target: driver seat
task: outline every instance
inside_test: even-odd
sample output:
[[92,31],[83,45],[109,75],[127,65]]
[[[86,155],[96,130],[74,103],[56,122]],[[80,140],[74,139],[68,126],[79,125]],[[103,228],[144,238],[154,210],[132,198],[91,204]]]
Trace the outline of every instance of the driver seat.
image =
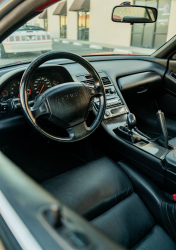
[[107,157],[102,158],[91,162],[53,178],[43,183],[43,187],[68,206],[80,214],[105,233],[112,239],[123,246],[130,249],[137,250],[176,250],[176,204],[167,200],[159,189],[151,182],[126,163],[122,161],[116,164]]

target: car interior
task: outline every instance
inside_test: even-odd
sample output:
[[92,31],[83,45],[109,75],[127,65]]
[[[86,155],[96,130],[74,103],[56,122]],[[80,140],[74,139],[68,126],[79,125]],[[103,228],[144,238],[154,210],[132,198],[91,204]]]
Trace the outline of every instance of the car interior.
[[[172,59],[176,52],[176,36],[150,56],[124,55],[79,56],[65,51],[52,51],[41,55],[29,63],[11,66],[0,69],[0,139],[0,180],[1,198],[0,233],[5,249],[110,249],[157,250],[176,250],[176,67],[176,60]],[[34,14],[31,10],[37,9],[44,10],[40,6],[46,5],[47,1],[31,1],[30,10],[27,2],[22,16],[18,17],[13,27],[11,22],[13,11],[10,18],[6,15],[2,22],[2,37],[10,33],[13,28],[21,25]],[[124,18],[124,22],[136,22],[140,20],[129,20]],[[6,98],[6,91],[12,95],[10,99]],[[41,85],[44,91],[41,95]]]

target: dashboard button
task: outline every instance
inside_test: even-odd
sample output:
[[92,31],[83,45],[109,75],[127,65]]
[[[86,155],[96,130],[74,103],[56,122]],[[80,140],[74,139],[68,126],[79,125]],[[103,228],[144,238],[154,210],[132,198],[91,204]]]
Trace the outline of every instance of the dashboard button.
[[8,111],[8,105],[5,103],[1,103],[0,106],[0,113],[2,114],[6,114]]
[[114,88],[115,87],[111,87],[110,89],[110,93],[113,94],[116,92]]
[[108,111],[106,111],[105,114],[106,116],[110,116],[110,112]]

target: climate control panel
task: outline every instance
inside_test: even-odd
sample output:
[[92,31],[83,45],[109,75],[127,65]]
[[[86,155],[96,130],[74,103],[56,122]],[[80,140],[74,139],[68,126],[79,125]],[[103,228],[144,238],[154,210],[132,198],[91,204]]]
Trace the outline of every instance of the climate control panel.
[[[127,109],[123,102],[119,96],[116,89],[114,85],[109,78],[105,72],[99,72],[99,74],[101,77],[105,88],[106,96],[106,110],[105,112],[104,119],[108,119],[113,117],[122,115],[127,113]],[[75,77],[82,82],[89,85],[93,85],[95,84],[93,78],[89,75],[80,75]],[[95,98],[94,101],[94,106],[97,111],[99,107],[99,98]]]
[[[106,96],[106,110],[105,112],[104,119],[108,119],[113,117],[122,115],[127,113],[127,110],[121,99],[117,93],[116,89],[115,89],[114,85],[108,85],[110,86],[105,86]],[[99,105],[99,99],[97,98],[94,100],[96,108],[98,109]]]

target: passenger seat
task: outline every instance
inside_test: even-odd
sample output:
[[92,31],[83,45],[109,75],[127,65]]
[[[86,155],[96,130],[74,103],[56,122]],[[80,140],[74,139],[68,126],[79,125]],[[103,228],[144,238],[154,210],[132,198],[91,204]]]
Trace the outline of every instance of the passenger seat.
[[176,204],[168,201],[163,195],[161,191],[151,182],[132,168],[133,167],[124,162],[115,163],[106,157],[94,161],[86,164],[80,167],[53,178],[43,183],[43,187],[49,191],[60,200],[86,218],[93,224],[100,229],[116,242],[127,248],[135,250],[176,250]]

